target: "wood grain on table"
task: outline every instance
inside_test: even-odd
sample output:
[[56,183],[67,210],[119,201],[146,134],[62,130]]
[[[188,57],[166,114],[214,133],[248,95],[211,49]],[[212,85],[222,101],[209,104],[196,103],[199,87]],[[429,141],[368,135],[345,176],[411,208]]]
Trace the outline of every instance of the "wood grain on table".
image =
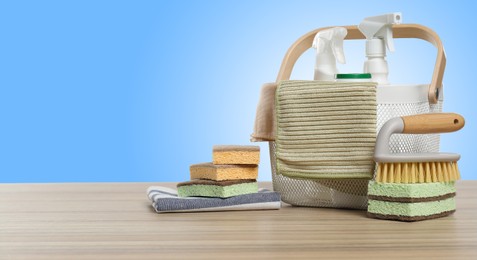
[[[457,212],[450,217],[413,223],[386,221],[366,218],[366,211],[295,207],[285,205],[281,210],[224,212],[182,213],[156,214],[146,196],[147,187],[158,183],[110,183],[0,184],[0,259],[180,259],[199,258],[210,259],[257,258],[291,259],[295,258],[354,259],[477,259],[477,194],[477,181],[460,181],[457,185]],[[173,182],[160,184],[174,186]],[[270,187],[269,182],[260,185]]]

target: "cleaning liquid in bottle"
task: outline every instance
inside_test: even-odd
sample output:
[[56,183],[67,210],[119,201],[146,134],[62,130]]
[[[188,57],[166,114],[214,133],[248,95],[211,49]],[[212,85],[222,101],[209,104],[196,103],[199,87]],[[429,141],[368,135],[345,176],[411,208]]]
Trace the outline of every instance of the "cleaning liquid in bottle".
[[340,27],[336,27],[324,30],[317,33],[313,41],[313,48],[316,48],[316,56],[314,76],[314,80],[327,81],[334,81],[335,76],[338,72],[336,65],[336,61],[337,61],[343,64],[345,63],[345,58],[343,50],[343,41],[347,34],[346,28]]
[[392,24],[401,24],[402,15],[400,12],[365,18],[358,26],[359,30],[363,33],[367,40],[366,43],[366,54],[367,60],[364,64],[364,73],[370,73],[372,76],[372,80],[380,85],[385,85],[389,84],[388,77],[389,71],[387,62],[385,58],[386,56],[386,46],[392,53],[394,49],[392,30]]
[[336,74],[336,82],[371,82],[371,74],[367,73],[351,73],[347,74]]

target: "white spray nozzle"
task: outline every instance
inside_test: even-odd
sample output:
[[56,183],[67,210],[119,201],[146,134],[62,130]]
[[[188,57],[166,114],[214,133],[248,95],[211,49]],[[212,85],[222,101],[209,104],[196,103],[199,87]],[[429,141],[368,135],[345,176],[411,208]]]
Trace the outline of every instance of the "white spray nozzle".
[[343,48],[343,41],[347,34],[346,28],[342,27],[336,27],[324,30],[317,33],[313,41],[313,48],[317,48],[317,54],[329,52],[331,50],[337,61],[343,64],[345,63],[345,58]]
[[388,79],[389,70],[387,62],[385,58],[386,56],[386,46],[390,51],[394,51],[392,24],[401,24],[402,16],[398,11],[397,13],[393,13],[365,18],[358,26],[359,30],[363,33],[366,38],[366,51],[367,61],[365,62],[363,67],[364,73],[370,73],[372,76],[372,80],[381,85],[389,84]]
[[385,43],[389,50],[393,52],[394,48],[392,30],[392,24],[401,24],[402,16],[400,12],[394,13],[376,16],[366,18],[360,23],[358,27],[361,32],[365,35],[368,40],[379,38],[379,39],[383,39]]
[[347,34],[346,28],[342,27],[335,27],[328,29],[324,30],[317,33],[313,41],[313,48],[316,48],[317,52],[316,53],[315,72],[314,77],[315,80],[334,80],[334,76],[338,73],[336,66],[336,61],[337,61],[343,64],[345,63],[345,57],[343,49],[343,41]]

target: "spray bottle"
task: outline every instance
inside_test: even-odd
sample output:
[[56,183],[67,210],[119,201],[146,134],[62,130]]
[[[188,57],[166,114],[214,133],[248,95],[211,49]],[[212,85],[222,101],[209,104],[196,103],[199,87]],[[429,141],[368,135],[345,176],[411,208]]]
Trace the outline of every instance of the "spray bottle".
[[392,30],[392,24],[400,24],[402,16],[400,12],[365,18],[358,26],[359,30],[363,33],[367,40],[366,43],[366,55],[368,59],[364,64],[364,73],[370,73],[372,76],[372,80],[376,82],[380,85],[384,85],[389,84],[388,79],[388,65],[386,59],[386,46],[392,53],[394,49]]
[[334,81],[335,76],[338,72],[336,65],[336,61],[337,61],[343,64],[345,63],[345,58],[343,50],[343,41],[347,33],[346,28],[340,27],[336,27],[324,30],[317,33],[313,41],[313,48],[317,48],[316,57],[314,77],[315,80],[326,81]]

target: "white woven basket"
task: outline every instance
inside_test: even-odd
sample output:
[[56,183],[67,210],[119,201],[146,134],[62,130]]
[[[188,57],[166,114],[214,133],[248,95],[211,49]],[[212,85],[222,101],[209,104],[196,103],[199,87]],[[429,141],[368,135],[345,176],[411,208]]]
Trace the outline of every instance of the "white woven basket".
[[[430,42],[437,47],[438,53],[432,81],[430,85],[400,85],[378,86],[377,93],[377,132],[385,122],[393,117],[437,112],[441,112],[443,99],[442,88],[442,78],[445,66],[445,54],[439,37],[429,28],[419,25],[402,24],[393,26],[394,38],[419,38]],[[278,174],[276,170],[277,161],[275,157],[275,142],[269,143],[272,174],[272,178],[274,190],[280,193],[283,201],[290,204],[300,206],[367,209],[367,188],[368,180],[359,179],[347,180],[334,179],[318,180],[295,179]],[[391,140],[390,147],[392,152],[410,152],[414,153],[425,152],[439,152],[439,135],[433,134],[431,135],[394,135]],[[318,31],[328,28],[321,28],[308,33],[296,41],[288,51],[284,59],[276,82],[289,79],[293,66],[302,53],[311,47],[311,41]],[[365,39],[356,26],[345,26],[348,31],[347,39]]]

